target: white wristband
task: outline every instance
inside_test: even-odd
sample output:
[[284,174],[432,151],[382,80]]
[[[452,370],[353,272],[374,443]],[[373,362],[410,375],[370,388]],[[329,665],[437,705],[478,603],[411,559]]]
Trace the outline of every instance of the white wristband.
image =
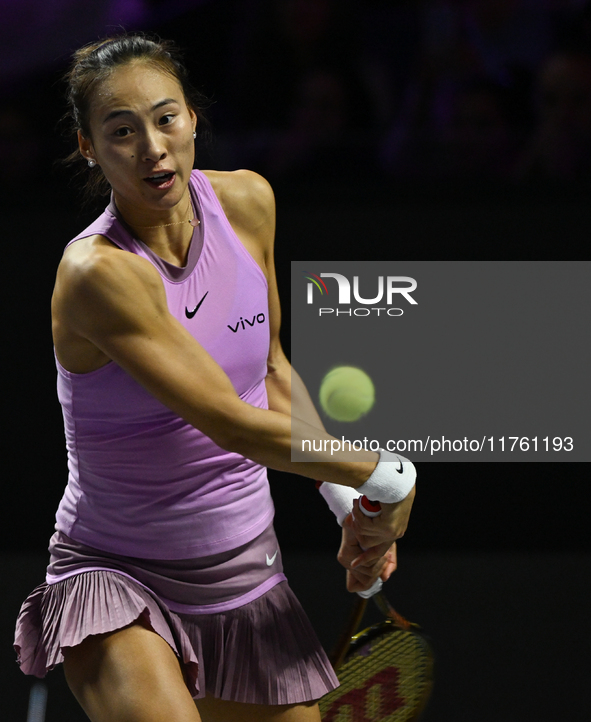
[[353,508],[353,500],[359,497],[360,493],[354,488],[331,483],[327,482],[323,482],[319,488],[320,493],[326,501],[330,509],[335,515],[340,526]]
[[380,449],[380,459],[374,471],[364,484],[356,489],[359,494],[367,496],[369,500],[385,503],[398,503],[408,495],[415,484],[416,478],[416,469],[411,461],[397,454]]

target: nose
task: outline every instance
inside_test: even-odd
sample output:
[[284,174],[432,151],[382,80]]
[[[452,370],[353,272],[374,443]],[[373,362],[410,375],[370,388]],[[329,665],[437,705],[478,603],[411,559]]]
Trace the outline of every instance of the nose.
[[147,129],[145,135],[145,146],[142,155],[144,160],[156,163],[165,158],[167,154],[162,135],[155,129]]

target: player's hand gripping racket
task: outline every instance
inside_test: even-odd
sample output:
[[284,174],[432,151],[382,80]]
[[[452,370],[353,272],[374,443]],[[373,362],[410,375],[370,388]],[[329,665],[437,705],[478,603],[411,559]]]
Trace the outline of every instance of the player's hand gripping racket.
[[[359,507],[363,514],[369,517],[378,517],[381,513],[381,506],[379,502],[369,500],[365,495],[360,497],[359,502]],[[379,577],[374,584],[367,590],[360,592],[356,592],[359,596],[365,599],[369,599],[382,590],[383,582]]]
[[[418,719],[426,704],[431,689],[433,660],[430,645],[417,626],[409,622],[394,610],[381,591],[381,585],[376,584],[373,599],[384,616],[385,620],[356,633],[364,614],[370,590],[362,596],[357,595],[353,610],[331,659],[341,684],[339,688],[324,696],[319,703],[323,722],[405,722]],[[378,516],[381,510],[380,506],[362,497],[360,507],[367,515]]]

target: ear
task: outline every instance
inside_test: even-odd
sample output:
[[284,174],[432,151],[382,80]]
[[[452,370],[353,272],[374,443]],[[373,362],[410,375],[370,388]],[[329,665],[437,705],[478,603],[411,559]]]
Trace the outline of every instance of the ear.
[[81,130],[78,130],[77,135],[80,153],[87,160],[92,159],[96,161],[94,151],[91,140],[86,138],[82,133]]
[[197,116],[195,112],[192,108],[189,108],[189,112],[193,126],[193,132],[197,131],[196,130],[197,124]]

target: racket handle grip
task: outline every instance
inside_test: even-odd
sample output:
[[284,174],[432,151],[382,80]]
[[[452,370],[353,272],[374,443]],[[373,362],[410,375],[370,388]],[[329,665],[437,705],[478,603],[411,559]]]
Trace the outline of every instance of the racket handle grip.
[[366,516],[371,517],[376,517],[380,515],[382,511],[381,505],[378,501],[374,501],[370,500],[364,495],[359,498],[359,508]]
[[379,577],[374,584],[368,590],[357,592],[358,596],[362,597],[364,599],[368,599],[381,591],[383,584],[382,580]]
[[[365,495],[359,498],[359,507],[363,514],[369,517],[376,517],[380,515],[382,511],[380,502],[369,500]],[[378,578],[372,586],[367,590],[356,593],[364,599],[368,599],[381,591],[383,584],[382,580]]]

